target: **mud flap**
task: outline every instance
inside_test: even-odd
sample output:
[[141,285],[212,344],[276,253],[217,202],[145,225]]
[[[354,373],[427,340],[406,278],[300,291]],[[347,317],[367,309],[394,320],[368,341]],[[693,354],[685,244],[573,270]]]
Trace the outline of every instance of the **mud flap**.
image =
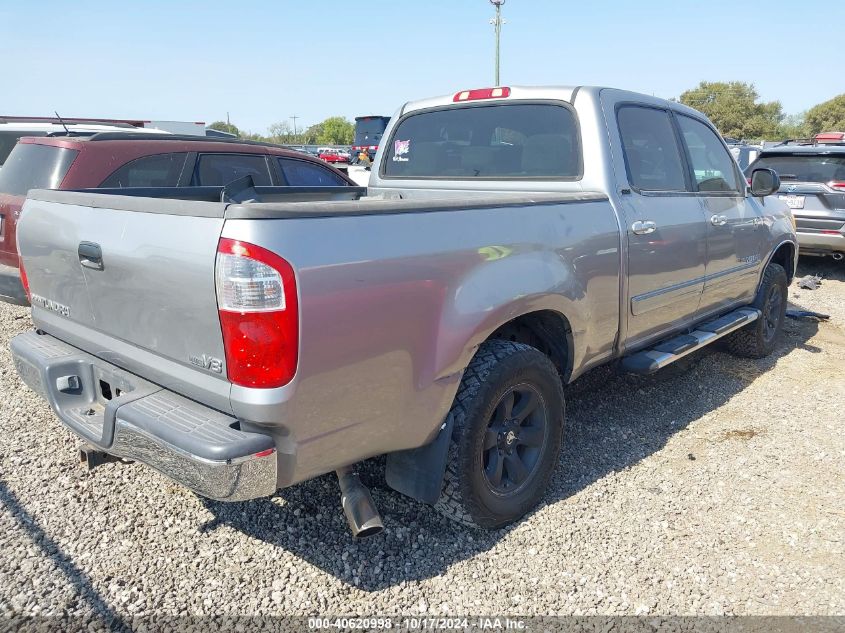
[[386,456],[386,482],[391,488],[416,500],[432,505],[436,503],[441,493],[454,423],[451,413],[444,422],[436,438],[427,445],[413,449],[391,453]]

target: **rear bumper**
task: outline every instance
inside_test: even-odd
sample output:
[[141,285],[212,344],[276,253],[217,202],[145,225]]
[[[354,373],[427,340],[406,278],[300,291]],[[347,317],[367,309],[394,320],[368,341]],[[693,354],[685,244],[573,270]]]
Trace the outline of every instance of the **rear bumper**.
[[28,386],[47,400],[64,425],[87,443],[110,454],[144,463],[203,496],[224,501],[238,501],[271,495],[277,488],[277,452],[273,439],[266,434],[242,432],[236,419],[171,392],[68,345],[49,335],[26,332],[12,339],[10,346],[17,371]]
[[10,303],[27,306],[30,305],[22,284],[19,269],[8,265],[0,264],[0,300]]
[[836,233],[802,232],[797,232],[800,252],[806,253],[812,253],[821,254],[837,252],[845,253],[845,234],[840,232]]

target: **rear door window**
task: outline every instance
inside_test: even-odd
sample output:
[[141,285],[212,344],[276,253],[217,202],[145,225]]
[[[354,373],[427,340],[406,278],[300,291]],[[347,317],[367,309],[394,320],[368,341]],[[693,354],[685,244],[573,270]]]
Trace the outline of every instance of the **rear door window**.
[[782,181],[813,182],[818,183],[845,182],[845,153],[838,155],[820,155],[816,154],[796,155],[763,155],[747,169],[749,177],[753,169],[770,168],[777,172]]
[[147,187],[176,187],[188,156],[188,152],[180,152],[146,156],[129,162],[111,174],[100,186],[104,188]]
[[348,183],[332,171],[315,164],[307,161],[284,158],[279,158],[279,165],[284,175],[287,184],[291,186],[346,186]]
[[739,192],[740,187],[735,166],[735,161],[714,132],[706,125],[687,116],[678,115],[677,120],[685,143],[697,190],[701,192]]
[[58,188],[78,154],[77,150],[53,146],[28,143],[22,143],[15,146],[0,171],[0,193],[4,193],[19,196],[26,196],[29,189],[53,189]]
[[201,186],[224,186],[247,175],[252,176],[254,184],[258,186],[268,186],[272,185],[269,167],[264,155],[258,154],[200,154],[193,184]]
[[687,187],[681,153],[668,111],[653,108],[638,106],[624,106],[619,109],[617,117],[629,181],[632,187],[646,191],[685,191]]
[[521,103],[478,106],[452,107],[413,114],[399,122],[388,145],[382,168],[384,177],[417,179],[421,178],[438,179],[514,179],[577,180],[582,174],[581,146],[576,118],[572,110],[562,105]]

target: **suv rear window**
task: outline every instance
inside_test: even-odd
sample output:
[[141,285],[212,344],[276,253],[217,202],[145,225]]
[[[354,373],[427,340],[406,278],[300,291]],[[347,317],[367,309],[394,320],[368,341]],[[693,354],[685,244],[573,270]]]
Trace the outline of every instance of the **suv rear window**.
[[782,181],[789,181],[827,183],[833,181],[845,181],[845,154],[837,155],[829,155],[810,154],[806,155],[765,155],[760,157],[746,169],[749,176],[754,169],[769,168],[777,172]]
[[72,163],[78,154],[77,150],[45,145],[26,143],[17,145],[12,151],[0,171],[0,193],[4,193],[19,196],[25,196],[30,189],[55,189],[60,185]]
[[0,165],[1,167],[15,146],[19,138],[23,136],[44,136],[47,134],[43,132],[2,131],[0,131]]
[[577,123],[573,111],[561,105],[543,104],[498,104],[433,110],[412,115],[400,122],[394,131],[383,162],[383,176],[398,178],[472,179],[477,178],[516,179],[578,179],[581,175],[581,150]]

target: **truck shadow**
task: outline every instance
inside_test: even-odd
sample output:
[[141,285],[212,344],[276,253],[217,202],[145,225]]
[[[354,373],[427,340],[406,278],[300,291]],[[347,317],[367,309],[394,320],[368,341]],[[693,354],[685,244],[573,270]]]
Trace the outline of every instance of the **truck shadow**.
[[[705,349],[650,377],[622,375],[613,368],[599,368],[579,379],[567,389],[567,426],[559,467],[538,511],[573,496],[609,474],[628,468],[663,448],[672,436],[723,404],[777,364],[780,359],[797,348],[813,352],[821,351],[809,343],[818,330],[816,321],[787,319],[781,346],[772,356],[761,360],[736,359],[715,348]],[[337,482],[332,474],[278,492],[274,497],[236,504],[203,501],[214,518],[200,528],[204,532],[225,524],[247,535],[285,549],[348,584],[369,592],[441,575],[452,565],[490,549],[523,522],[495,531],[481,531],[456,525],[427,507],[388,489],[381,478],[377,459],[367,467],[361,477],[370,486],[385,523],[386,533],[366,541],[353,540],[340,510]]]

